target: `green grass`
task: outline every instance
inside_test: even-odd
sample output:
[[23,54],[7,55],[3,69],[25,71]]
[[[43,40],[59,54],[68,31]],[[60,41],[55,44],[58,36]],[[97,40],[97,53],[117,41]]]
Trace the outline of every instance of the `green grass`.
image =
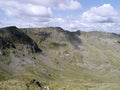
[[11,78],[13,75],[11,72],[1,67],[0,68],[0,81],[6,80]]

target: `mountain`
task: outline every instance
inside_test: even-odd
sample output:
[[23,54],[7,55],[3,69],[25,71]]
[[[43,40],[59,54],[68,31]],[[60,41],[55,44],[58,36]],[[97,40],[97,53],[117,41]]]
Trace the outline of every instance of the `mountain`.
[[29,83],[32,81],[31,80],[35,79],[42,83],[42,86],[49,86],[50,90],[91,90],[105,90],[120,90],[120,35],[119,35],[112,33],[101,32],[97,31],[87,32],[80,31],[72,32],[65,30],[59,27],[34,28],[18,28],[14,26],[12,26],[8,27],[0,28],[0,90],[39,90],[39,86]]

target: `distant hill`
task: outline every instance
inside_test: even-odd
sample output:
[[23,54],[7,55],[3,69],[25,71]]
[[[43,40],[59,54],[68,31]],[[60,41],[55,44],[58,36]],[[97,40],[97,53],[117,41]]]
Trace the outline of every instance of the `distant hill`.
[[0,90],[14,90],[12,89],[19,90],[29,90],[39,90],[39,87],[30,83],[31,79],[36,79],[41,82],[43,86],[49,86],[51,90],[58,90],[56,89],[65,90],[99,90],[113,90],[120,90],[120,35],[112,33],[102,32],[97,31],[87,32],[80,31],[72,32],[63,29],[59,27],[34,28],[18,28],[14,26],[12,26],[8,27],[0,28],[0,84]]

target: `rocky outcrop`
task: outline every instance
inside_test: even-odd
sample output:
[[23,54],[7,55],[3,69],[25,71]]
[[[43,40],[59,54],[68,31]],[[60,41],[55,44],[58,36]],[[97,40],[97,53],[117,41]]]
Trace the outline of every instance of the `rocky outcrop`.
[[12,48],[17,48],[17,44],[22,44],[28,46],[26,48],[31,50],[32,54],[33,53],[41,52],[42,51],[37,45],[35,41],[33,40],[27,35],[16,27],[14,26],[10,26],[12,27],[1,28],[0,31],[0,47],[1,49]]

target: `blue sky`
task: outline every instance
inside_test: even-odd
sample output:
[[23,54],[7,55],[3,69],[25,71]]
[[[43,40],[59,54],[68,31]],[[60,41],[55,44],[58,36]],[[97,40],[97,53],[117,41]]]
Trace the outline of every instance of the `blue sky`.
[[51,26],[54,27],[61,27],[67,30],[74,31],[79,30],[88,31],[92,31],[94,30],[111,32],[120,33],[120,0],[0,0],[0,27],[11,26],[12,25],[19,27],[47,27]]

